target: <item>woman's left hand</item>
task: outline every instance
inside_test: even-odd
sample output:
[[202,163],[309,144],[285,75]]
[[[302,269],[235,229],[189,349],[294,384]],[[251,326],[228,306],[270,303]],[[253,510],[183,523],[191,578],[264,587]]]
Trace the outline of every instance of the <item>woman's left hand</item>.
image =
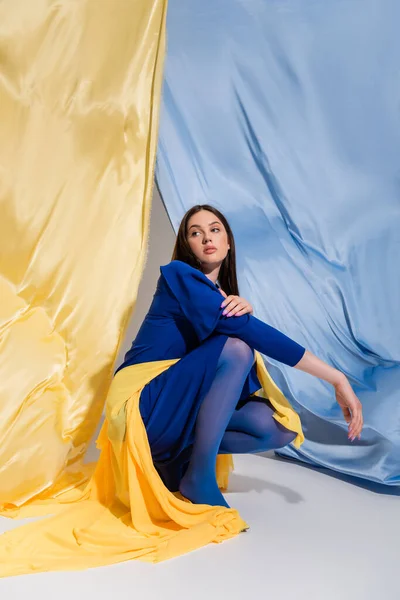
[[221,289],[219,290],[224,297],[226,299],[222,302],[221,307],[224,308],[223,315],[228,317],[233,316],[241,316],[248,313],[253,315],[253,308],[249,302],[239,296],[233,295],[228,295]]
[[342,410],[345,419],[348,425],[348,438],[353,442],[355,438],[361,439],[361,433],[363,426],[363,421],[362,406],[360,401],[354,392],[345,375],[335,385],[336,400]]

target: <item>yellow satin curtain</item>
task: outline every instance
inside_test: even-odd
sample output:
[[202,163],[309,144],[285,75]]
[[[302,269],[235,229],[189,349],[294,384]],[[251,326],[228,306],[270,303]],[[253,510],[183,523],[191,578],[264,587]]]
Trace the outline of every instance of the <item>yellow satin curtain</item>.
[[0,425],[0,513],[17,517],[18,507],[51,497],[84,481],[88,475],[82,461],[88,443],[97,426],[112,377],[114,360],[135,300],[146,256],[164,50],[166,0],[16,0],[0,3]]

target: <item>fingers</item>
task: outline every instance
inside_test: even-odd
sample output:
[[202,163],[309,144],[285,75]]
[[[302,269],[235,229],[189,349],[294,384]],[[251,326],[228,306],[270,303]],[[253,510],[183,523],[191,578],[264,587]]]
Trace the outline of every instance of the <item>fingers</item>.
[[245,307],[241,309],[237,312],[236,312],[234,316],[239,317],[237,316],[242,316],[245,314],[252,313],[251,307],[248,305],[245,306]]
[[250,304],[236,296],[228,296],[221,305],[221,307],[224,307],[223,315],[228,317],[235,316],[241,316],[250,312],[252,312],[252,308]]
[[362,404],[356,395],[347,379],[343,379],[339,384],[335,386],[336,392],[336,398],[343,411],[344,417],[348,425],[348,438],[353,442],[355,438],[361,439],[361,433],[363,426]]
[[232,303],[232,307],[233,306],[240,302],[246,304],[248,304],[244,299],[240,297],[235,295],[231,295],[227,296],[225,292],[223,292],[220,288],[220,291],[224,297],[225,299],[221,304],[222,309],[223,308]]
[[239,296],[231,295],[226,297],[224,301],[221,303],[221,307],[224,308],[223,315],[226,316],[231,316],[239,311],[243,309],[243,308],[247,303],[242,299]]
[[225,307],[234,300],[235,296],[229,295],[231,296],[227,296],[225,293],[225,299],[221,304],[221,308],[223,308]]
[[351,413],[347,406],[343,407],[342,406],[342,411],[346,422],[349,424],[350,424],[351,420]]
[[355,438],[361,439],[361,432],[363,427],[362,404],[358,401],[352,411],[351,420],[349,426],[348,436],[351,441],[354,441]]
[[221,304],[221,308],[224,308],[223,314],[225,315],[237,305],[237,297],[235,296],[227,296],[227,297]]
[[[231,308],[230,307],[228,312],[226,312],[226,317],[236,316],[247,313],[248,311],[247,305],[243,303],[238,303],[237,305]],[[223,314],[225,314],[224,310]]]

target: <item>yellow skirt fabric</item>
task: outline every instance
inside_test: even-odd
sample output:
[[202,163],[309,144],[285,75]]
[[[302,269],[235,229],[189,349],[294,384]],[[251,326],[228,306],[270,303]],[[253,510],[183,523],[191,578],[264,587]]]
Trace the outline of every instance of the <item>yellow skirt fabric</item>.
[[[92,475],[84,488],[79,485],[61,493],[56,499],[37,502],[33,510],[36,515],[54,515],[44,520],[35,521],[0,536],[0,576],[5,576],[54,570],[77,570],[135,559],[156,563],[175,557],[210,543],[218,543],[231,538],[249,526],[235,509],[193,504],[177,493],[171,493],[164,485],[153,464],[145,428],[139,410],[140,392],[147,383],[180,359],[134,365],[120,370],[113,379],[106,401],[106,417],[97,441],[100,455]],[[262,386],[261,395],[268,397],[275,410],[274,418],[297,434],[294,444],[298,448],[304,440],[299,417],[270,376],[260,355],[256,352],[257,375]],[[222,490],[226,490],[233,465],[232,455],[218,455],[216,467],[218,483]]]

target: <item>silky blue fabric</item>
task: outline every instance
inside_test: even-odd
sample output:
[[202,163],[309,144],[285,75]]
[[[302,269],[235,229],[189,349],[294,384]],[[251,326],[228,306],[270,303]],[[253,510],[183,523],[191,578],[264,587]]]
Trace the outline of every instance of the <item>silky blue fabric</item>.
[[168,40],[156,179],[175,231],[185,211],[196,203],[210,203],[225,212],[234,230],[238,254],[238,271],[241,294],[252,302],[256,316],[279,329],[323,359],[346,373],[363,404],[365,423],[361,441],[349,442],[345,423],[331,386],[298,370],[270,361],[270,372],[300,414],[307,440],[298,451],[290,446],[279,454],[346,474],[393,486],[400,485],[400,202],[400,35],[400,3],[395,0],[218,0],[176,0],[170,3],[167,24]]

